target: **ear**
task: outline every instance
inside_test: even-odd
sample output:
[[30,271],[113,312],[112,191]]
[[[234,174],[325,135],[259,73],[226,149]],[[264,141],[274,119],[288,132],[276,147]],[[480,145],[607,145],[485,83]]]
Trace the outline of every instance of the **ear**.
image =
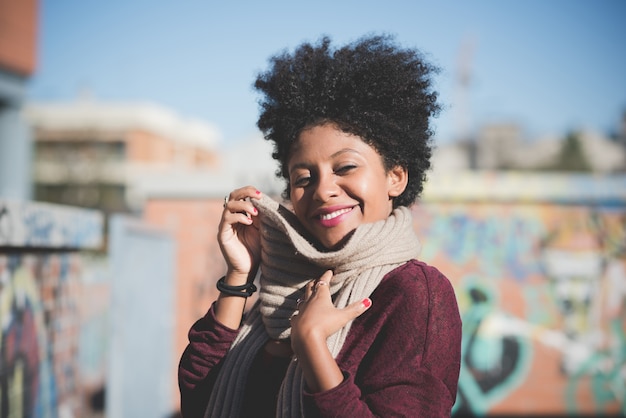
[[388,180],[388,193],[389,197],[396,197],[403,193],[408,183],[408,172],[405,167],[400,166],[396,166],[387,172]]

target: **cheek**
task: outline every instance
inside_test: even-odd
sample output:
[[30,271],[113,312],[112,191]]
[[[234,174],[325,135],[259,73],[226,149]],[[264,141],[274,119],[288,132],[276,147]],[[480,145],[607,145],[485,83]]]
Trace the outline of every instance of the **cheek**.
[[302,189],[300,188],[294,188],[292,187],[289,194],[291,203],[294,204],[302,199],[302,194],[303,196]]
[[290,197],[290,202],[292,207],[298,218],[300,218],[305,211],[304,204],[303,194],[301,189],[291,190]]
[[360,190],[361,194],[365,199],[365,214],[367,222],[380,220],[388,217],[392,209],[392,203],[389,198],[388,193],[387,184],[381,181],[377,178],[373,178],[370,182],[363,183]]
[[387,194],[387,189],[385,184],[377,177],[373,176],[359,179],[359,181],[353,182],[349,185],[350,193],[359,196],[373,206],[377,206],[386,200]]

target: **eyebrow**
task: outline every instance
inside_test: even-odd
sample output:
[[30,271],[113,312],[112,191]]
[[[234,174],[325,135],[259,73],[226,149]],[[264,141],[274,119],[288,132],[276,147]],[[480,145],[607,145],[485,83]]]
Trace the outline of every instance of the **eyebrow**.
[[[360,152],[354,149],[350,148],[344,148],[339,150],[331,155],[330,156],[331,159],[339,156],[346,153],[351,153],[360,154]],[[309,166],[308,164],[304,163],[297,163],[292,166],[289,170],[289,172],[291,172],[296,169],[303,168],[308,168]]]

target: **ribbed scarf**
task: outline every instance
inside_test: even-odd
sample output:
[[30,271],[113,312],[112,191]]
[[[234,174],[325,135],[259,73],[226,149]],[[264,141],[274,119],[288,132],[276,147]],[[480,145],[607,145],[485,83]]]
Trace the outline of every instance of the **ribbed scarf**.
[[[341,249],[329,252],[321,251],[306,239],[302,228],[294,214],[268,197],[263,196],[260,200],[251,200],[259,210],[260,218],[262,256],[259,299],[249,312],[225,359],[211,394],[205,417],[210,418],[239,416],[249,369],[259,351],[269,339],[287,339],[290,335],[290,318],[296,309],[297,299],[303,295],[303,287],[310,281],[320,277],[325,270],[332,269],[334,273],[329,285],[335,307],[341,308],[370,296],[385,275],[395,268],[416,257],[419,252],[419,243],[413,229],[411,211],[405,207],[396,208],[387,219],[359,226]],[[301,369],[294,357],[289,365],[279,393],[277,412],[277,417],[303,417],[302,400],[303,378]],[[333,357],[337,357],[352,324],[348,324],[327,339],[327,343]]]

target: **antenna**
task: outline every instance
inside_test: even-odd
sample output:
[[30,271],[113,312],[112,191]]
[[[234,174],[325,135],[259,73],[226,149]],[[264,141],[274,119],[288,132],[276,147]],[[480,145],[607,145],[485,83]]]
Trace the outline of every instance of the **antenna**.
[[476,42],[474,36],[470,35],[463,38],[459,52],[457,72],[456,105],[456,120],[457,138],[459,142],[468,144],[469,150],[470,168],[476,169],[476,145],[470,132],[470,120],[469,91],[472,80],[472,75],[471,66]]

